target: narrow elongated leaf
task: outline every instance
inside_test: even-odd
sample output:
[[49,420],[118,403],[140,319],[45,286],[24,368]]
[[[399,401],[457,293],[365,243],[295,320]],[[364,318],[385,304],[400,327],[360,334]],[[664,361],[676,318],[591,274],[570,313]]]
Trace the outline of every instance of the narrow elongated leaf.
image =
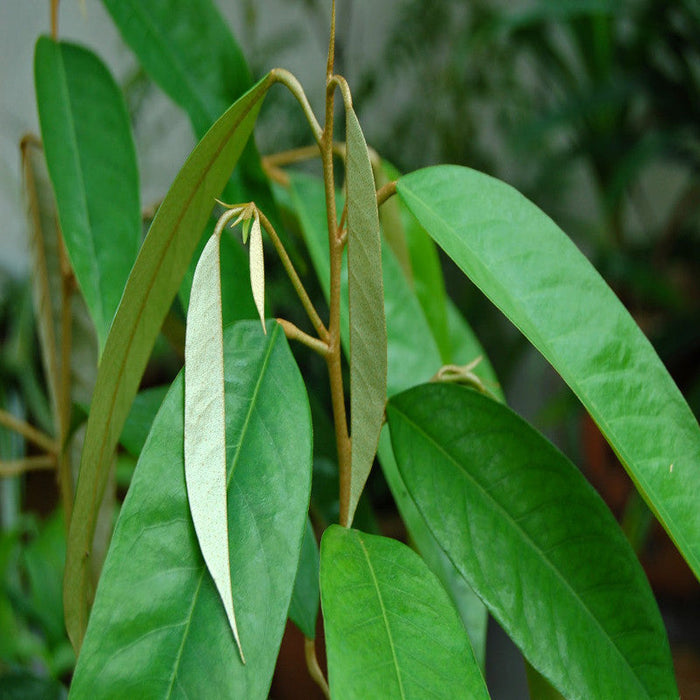
[[141,241],[141,224],[138,175],[135,152],[128,116],[122,94],[107,69],[97,56],[85,48],[42,37],[37,41],[35,59],[35,81],[42,136],[49,171],[55,192],[61,226],[69,258],[97,331],[100,348],[104,347],[108,332]]
[[224,331],[228,521],[231,574],[238,626],[247,663],[242,665],[220,598],[202,559],[188,508],[183,458],[183,377],[178,377],[164,401],[139,460],[115,530],[71,690],[72,697],[223,698],[266,699],[287,615],[307,514],[311,473],[311,422],[305,388],[281,329],[273,323],[263,335],[257,321],[240,323]]
[[265,296],[265,285],[263,252],[262,235],[259,217],[258,218],[257,212],[253,219],[250,229],[249,256],[250,280],[253,298],[264,330],[265,330],[265,306],[264,302]]
[[[390,396],[415,384],[429,380],[441,365],[440,355],[420,305],[390,249],[385,244],[382,248],[388,359],[387,390]],[[396,467],[387,430],[382,432],[378,452],[382,468],[411,537],[429,565],[453,598],[468,630],[477,657],[482,664],[485,652],[486,611],[434,540],[408,496]],[[328,264],[328,247],[323,184],[320,180],[299,174],[291,174],[291,195],[316,273],[328,299],[330,280]],[[484,352],[471,331],[455,310],[450,306],[451,349],[454,362],[467,363]],[[495,377],[486,358],[475,370],[496,387]],[[347,300],[347,275],[345,267],[342,274],[341,315],[346,318]],[[341,336],[346,352],[349,333],[348,325],[342,325]]]
[[67,629],[75,647],[80,648],[87,620],[90,585],[86,563],[89,559],[96,512],[106,481],[111,457],[159,330],[175,295],[214,203],[251,132],[263,98],[270,83],[265,78],[225,113],[193,151],[172,185],[151,226],[130,276],[107,341],[100,365],[87,428],[73,516],[69,533],[64,598]]
[[321,590],[331,695],[335,700],[378,698],[445,697],[488,698],[488,693],[474,657],[465,631],[450,600],[438,581],[418,555],[398,541],[332,525],[325,531],[321,545]]
[[190,512],[202,555],[222,600],[232,632],[242,658],[244,658],[237,627],[231,590],[227,512],[226,438],[225,429],[224,362],[219,259],[219,244],[220,234],[218,227],[200,256],[193,282],[187,318],[185,350],[185,394],[184,451],[185,473]]
[[201,138],[211,125],[234,101],[252,86],[251,75],[242,52],[230,32],[223,17],[211,0],[103,0],[104,5],[127,43],[138,57],[145,70],[173,101],[186,111],[193,125],[197,137]]
[[644,497],[695,572],[700,577],[700,509],[696,500],[700,489],[700,428],[681,394],[646,338],[607,285],[563,232],[537,208],[508,185],[466,168],[443,166],[414,173],[399,180],[398,191],[415,217],[461,268],[545,356],[578,396],[606,437]]
[[311,522],[307,520],[293,592],[288,614],[291,619],[308,639],[314,639],[316,635],[316,624],[320,599],[319,580],[319,550]]
[[609,510],[578,470],[546,440],[508,408],[474,391],[455,385],[434,384],[417,387],[390,399],[387,411],[393,447],[405,485],[436,540],[533,665],[568,698],[677,698],[667,636],[654,597],[637,559]]
[[350,108],[346,113],[348,240],[348,287],[350,330],[350,385],[352,457],[349,514],[350,523],[373,462],[377,447],[383,418],[387,384],[387,343],[382,275],[381,239],[374,181],[366,143],[354,111]]
[[[149,76],[189,116],[196,138],[201,139],[210,127],[232,103],[239,99],[254,84],[242,51],[213,0],[102,0],[125,41],[130,47]],[[246,146],[226,188],[225,200],[233,202],[255,201],[275,224],[275,211],[272,196],[252,139]]]

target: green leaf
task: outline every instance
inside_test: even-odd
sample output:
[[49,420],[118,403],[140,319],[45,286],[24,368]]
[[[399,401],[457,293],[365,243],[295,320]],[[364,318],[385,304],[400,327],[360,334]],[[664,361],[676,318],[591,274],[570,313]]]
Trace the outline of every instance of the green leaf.
[[144,445],[153,422],[169,387],[165,386],[159,386],[146,389],[138,393],[133,402],[131,409],[124,425],[120,439],[120,444],[134,457],[138,457]]
[[314,639],[316,635],[316,626],[319,604],[319,550],[311,523],[308,518],[302,544],[298,570],[296,576],[288,616],[308,639]]
[[[382,248],[388,359],[387,389],[389,396],[431,378],[440,367],[441,358],[420,305],[390,249],[386,245]],[[485,654],[486,610],[464,583],[460,575],[438,547],[408,496],[396,468],[387,431],[383,431],[379,444],[379,460],[403,519],[417,548],[453,598],[468,629],[477,656],[482,663]],[[311,258],[326,298],[329,293],[328,244],[323,183],[318,179],[296,173],[290,173],[292,199]],[[465,363],[484,353],[470,329],[450,304],[451,351],[455,361]],[[497,386],[489,363],[485,360],[476,369],[485,380]],[[347,274],[344,268],[341,296],[341,316],[347,318]],[[348,327],[341,325],[341,338],[347,352]]]
[[[201,139],[214,122],[253,85],[251,74],[241,50],[213,0],[102,0],[125,41],[133,51],[146,72],[172,100],[188,114],[197,140]],[[259,156],[251,139],[241,154],[239,166],[234,170],[226,189],[225,200],[233,202],[255,201],[274,223],[274,204],[267,179],[262,169]]]
[[418,555],[398,541],[332,525],[324,533],[321,545],[321,593],[331,694],[337,700],[374,698],[445,697],[489,698],[488,693],[474,657],[465,631],[450,600],[438,581]]
[[576,468],[546,440],[508,408],[474,391],[455,385],[434,384],[417,387],[392,398],[386,409],[395,455],[407,489],[436,540],[530,662],[567,697],[677,698],[666,631],[648,582],[630,546],[604,503]]
[[238,627],[248,664],[241,663],[221,601],[202,559],[189,514],[183,460],[183,375],[175,381],[160,410],[140,458],[113,537],[71,689],[72,697],[138,696],[156,699],[177,697],[266,698],[284,628],[298,564],[309,499],[311,471],[311,422],[304,384],[280,328],[272,322],[264,335],[256,322],[242,322],[224,331],[229,546],[231,553],[231,575]]
[[452,259],[541,352],[579,397],[606,437],[637,486],[694,571],[700,577],[700,510],[696,501],[700,488],[700,427],[649,342],[611,290],[565,234],[544,214],[510,186],[470,169],[444,166],[423,170],[400,179],[397,190],[415,217]]
[[168,96],[188,114],[197,137],[201,138],[211,125],[234,101],[251,87],[252,79],[243,54],[230,32],[225,21],[211,0],[103,0],[104,5],[127,43],[138,57],[139,61],[146,71]]
[[348,255],[348,286],[350,333],[350,414],[352,447],[350,497],[348,519],[350,523],[371,468],[377,448],[384,413],[387,385],[387,336],[384,307],[381,242],[375,187],[367,146],[358,120],[351,107],[346,110]]
[[37,41],[35,57],[35,80],[41,130],[48,168],[54,188],[61,226],[69,258],[97,331],[99,344],[102,349],[141,241],[141,224],[138,171],[128,115],[122,94],[109,72],[99,58],[85,48],[42,37]]
[[90,593],[87,563],[89,559],[97,509],[107,478],[113,452],[157,335],[174,297],[214,204],[214,198],[219,195],[249,136],[270,81],[268,76],[231,107],[212,128],[194,150],[181,170],[160,207],[142,247],[129,279],[107,341],[100,365],[87,427],[73,515],[69,532],[64,597],[67,630],[74,645],[79,650],[86,625]]
[[220,223],[201,255],[194,276],[187,318],[185,353],[184,459],[186,483],[190,512],[202,555],[223,603],[241,658],[244,659],[235,617],[231,586],[227,513],[226,439],[225,424],[224,367],[223,333],[221,315],[221,290],[219,260],[219,238],[224,224]]

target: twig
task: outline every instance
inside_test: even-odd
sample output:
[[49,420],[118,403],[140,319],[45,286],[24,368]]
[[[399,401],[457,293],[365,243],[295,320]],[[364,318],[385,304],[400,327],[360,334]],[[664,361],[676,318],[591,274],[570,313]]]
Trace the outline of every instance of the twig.
[[387,183],[380,188],[377,192],[377,205],[380,206],[393,196],[395,195],[397,190],[396,185],[396,181],[392,181]]
[[301,330],[294,324],[282,318],[277,318],[276,321],[283,329],[287,338],[293,340],[300,342],[324,357],[327,357],[329,353],[328,345],[321,340],[313,337]]
[[59,447],[55,440],[36,428],[25,422],[17,418],[7,411],[0,409],[0,424],[18,433],[31,442],[41,448],[53,455],[58,453]]
[[305,638],[305,654],[307,666],[310,675],[320,688],[326,698],[330,699],[330,689],[321,669],[316,655],[315,640],[307,638]]
[[58,12],[59,0],[51,0],[51,35],[54,40],[58,40]]
[[322,341],[327,343],[329,338],[329,333],[319,316],[302,283],[286,251],[272,225],[263,212],[258,210],[261,224],[272,241],[280,258],[290,280],[310,320]]
[[16,476],[30,471],[54,469],[56,466],[56,459],[55,455],[45,455],[15,460],[0,460],[0,477],[7,477]]

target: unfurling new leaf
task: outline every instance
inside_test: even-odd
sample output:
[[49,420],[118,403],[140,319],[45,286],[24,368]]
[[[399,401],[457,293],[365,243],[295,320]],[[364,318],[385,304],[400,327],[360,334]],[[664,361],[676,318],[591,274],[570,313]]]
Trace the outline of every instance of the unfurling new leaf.
[[219,265],[219,241],[225,218],[235,215],[235,210],[224,215],[201,255],[194,275],[187,318],[185,349],[185,399],[184,446],[185,474],[190,511],[201,552],[221,598],[242,659],[245,663],[236,623],[233,605],[230,572],[227,503],[223,336],[221,316],[221,285]]
[[264,298],[265,286],[262,235],[259,215],[256,209],[251,225],[244,225],[244,233],[249,226],[250,236],[250,246],[249,250],[250,260],[250,273],[251,287],[255,304],[258,311],[264,332],[266,333],[264,306]]

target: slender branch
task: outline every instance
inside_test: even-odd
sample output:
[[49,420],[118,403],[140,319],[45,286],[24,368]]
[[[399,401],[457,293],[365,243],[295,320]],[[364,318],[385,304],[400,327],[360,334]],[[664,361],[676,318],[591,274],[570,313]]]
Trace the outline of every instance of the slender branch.
[[333,138],[334,128],[334,101],[336,85],[333,75],[333,62],[335,27],[335,3],[333,3],[326,91],[325,125],[321,144],[330,256],[329,351],[327,358],[336,443],[338,454],[339,476],[340,524],[347,526],[349,522],[349,506],[351,490],[351,441],[348,430],[341,362],[340,331],[340,304],[342,257],[344,242],[340,239],[336,211],[335,186],[333,166],[334,144]]
[[0,477],[7,477],[16,476],[30,471],[54,469],[56,466],[56,455],[45,455],[15,460],[0,460]]
[[307,666],[310,675],[320,688],[326,698],[330,699],[330,689],[321,669],[316,655],[315,640],[307,638],[305,638],[305,654]]
[[320,144],[323,135],[323,131],[320,126],[312,109],[301,84],[291,72],[281,68],[276,68],[271,71],[271,77],[273,81],[282,84],[287,87],[297,100],[302,108],[313,133],[315,140]]
[[387,183],[380,188],[377,192],[377,203],[378,207],[385,203],[389,199],[396,194],[397,189],[396,186],[396,181],[392,181]]
[[0,409],[0,424],[20,434],[29,441],[53,455],[58,453],[59,447],[55,440],[36,428],[25,422],[17,418],[7,411]]
[[335,50],[335,31],[336,27],[335,22],[336,15],[335,0],[332,0],[331,18],[329,43],[327,63],[327,81],[330,80],[334,72]]
[[318,143],[311,145],[284,151],[263,157],[263,163],[277,167],[281,167],[308,160],[320,157],[321,153]]
[[294,324],[282,318],[277,318],[276,321],[283,329],[287,338],[293,340],[300,342],[324,357],[327,357],[329,353],[328,345],[321,340],[310,335],[301,330]]
[[327,343],[329,338],[329,332],[326,328],[317,312],[304,287],[285,249],[272,225],[264,214],[258,210],[260,221],[273,243],[291,282],[312,324],[316,330],[321,340]]
[[58,40],[58,12],[59,0],[51,0],[51,35],[54,40]]

